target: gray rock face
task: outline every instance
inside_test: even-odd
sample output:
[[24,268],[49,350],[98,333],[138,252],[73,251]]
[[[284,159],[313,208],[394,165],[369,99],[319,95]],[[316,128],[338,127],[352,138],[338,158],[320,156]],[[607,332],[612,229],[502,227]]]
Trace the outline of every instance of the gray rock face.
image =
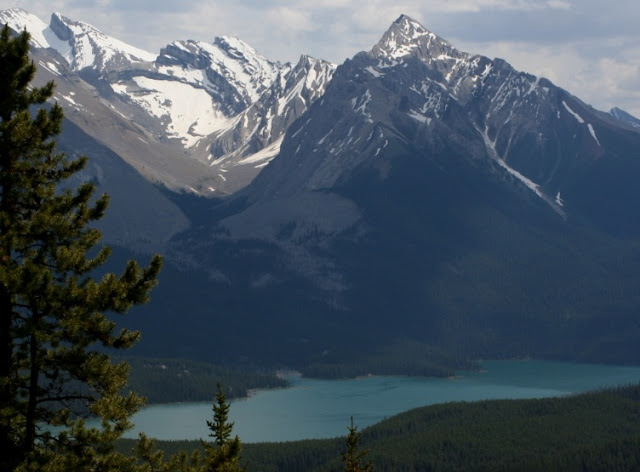
[[51,30],[53,31],[60,40],[69,42],[75,39],[73,32],[60,15],[54,13],[51,18],[50,25]]
[[[546,80],[513,69],[506,61],[463,53],[406,16],[401,16],[369,52],[363,52],[339,66],[321,99],[289,127],[276,158],[247,187],[239,191],[230,201],[245,203],[240,211],[221,220],[220,227],[235,240],[263,239],[279,246],[292,259],[291,268],[321,284],[316,271],[305,273],[299,260],[316,259],[316,266],[333,264],[318,255],[317,247],[329,247],[346,233],[362,234],[379,231],[366,215],[380,210],[367,207],[371,199],[363,197],[361,187],[398,185],[395,175],[402,172],[421,174],[428,167],[457,180],[469,179],[466,187],[450,189],[458,195],[475,200],[471,187],[482,186],[504,189],[503,201],[494,205],[516,206],[524,214],[536,207],[558,223],[586,220],[606,231],[640,233],[640,213],[629,203],[640,198],[637,186],[626,186],[623,193],[611,189],[611,179],[628,178],[620,174],[621,168],[640,178],[640,162],[633,157],[639,148],[640,136],[616,125],[609,115],[598,111]],[[425,188],[411,197],[420,200],[435,190]],[[327,214],[337,215],[334,226],[326,223]],[[326,270],[325,274],[334,281],[338,272]],[[421,218],[408,209],[406,218]],[[447,208],[447,197],[441,194],[443,208]]]
[[90,68],[95,74],[101,74],[110,71],[133,67],[135,64],[152,61],[155,56],[147,52],[131,46],[104,34],[89,24],[84,22],[72,20],[57,13],[53,13],[50,20],[49,29],[55,36],[50,38],[58,45],[55,37],[61,42],[67,45],[64,50],[60,51],[74,71],[79,72]]
[[[211,332],[234,333],[215,346],[237,359],[278,363],[324,361],[324,353],[340,352],[353,359],[392,339],[414,339],[465,357],[526,356],[637,362],[640,217],[640,133],[618,113],[601,113],[548,81],[514,70],[506,61],[463,53],[406,16],[400,17],[370,51],[360,53],[334,70],[329,64],[304,57],[295,66],[270,63],[246,46],[225,37],[213,44],[176,41],[163,50],[160,58],[107,69],[80,66],[57,41],[69,45],[68,35],[14,10],[0,13],[16,29],[26,22],[39,31],[34,58],[41,71],[38,80],[56,79],[57,97],[78,129],[64,144],[85,143],[82,152],[91,155],[97,141],[106,145],[86,174],[110,192],[123,192],[110,227],[119,243],[134,248],[162,248],[169,268],[180,264],[149,309],[146,327],[159,327],[149,335],[164,355],[211,355]],[[154,182],[203,194],[236,193],[218,203],[178,197],[183,207],[174,204],[132,172],[117,156]]]
[[610,110],[610,114],[619,121],[631,125],[633,128],[640,129],[640,119],[639,119],[627,112],[617,107],[615,107]]
[[69,117],[88,133],[96,136],[149,179],[175,190],[210,196],[232,193],[252,180],[278,151],[281,139],[287,128],[324,90],[334,68],[326,62],[305,58],[296,66],[269,61],[241,40],[229,37],[216,38],[212,44],[187,40],[170,43],[156,55],[140,50],[108,36],[86,23],[53,14],[49,26],[23,9],[0,10],[0,22],[7,22],[16,32],[26,28],[33,34],[33,46],[40,49],[40,67],[46,69],[48,64],[59,64],[55,70],[48,70],[60,81],[61,71],[81,88],[93,90],[90,95],[78,93],[74,99],[76,110],[110,109],[115,121],[130,121],[124,129],[135,129],[141,142],[163,150],[155,161],[138,156],[140,146],[126,147],[131,141],[121,138],[117,126],[108,131],[93,125],[78,112]]
[[608,115],[595,110],[547,80],[514,70],[506,61],[461,52],[408,17],[401,15],[370,52],[361,53],[339,67],[321,102],[315,104],[307,115],[292,125],[282,145],[280,157],[243,193],[257,200],[304,191],[327,190],[346,182],[363,166],[373,168],[383,180],[393,164],[393,154],[399,145],[413,145],[429,159],[446,153],[463,155],[468,165],[488,168],[495,179],[512,182],[513,186],[543,201],[560,216],[567,217],[567,206],[580,201],[583,188],[576,175],[587,175],[596,163],[607,160],[610,144],[610,132],[615,126]]
[[195,41],[177,41],[162,49],[156,62],[157,66],[167,66],[165,79],[172,75],[178,75],[173,68],[202,71],[202,75],[196,73],[191,76],[187,71],[180,79],[195,86],[203,86],[219,105],[225,116],[229,117],[238,114],[254,103],[263,92],[271,85],[282,66],[267,60],[251,47],[237,39],[229,37],[216,38],[212,44]]
[[89,163],[83,172],[75,176],[69,184],[75,187],[82,181],[91,180],[96,184],[98,194],[106,192],[110,195],[110,206],[105,218],[98,223],[106,243],[131,248],[137,252],[149,253],[165,251],[170,238],[190,227],[190,219],[156,186],[161,182],[169,188],[179,188],[180,183],[175,176],[187,175],[194,179],[200,178],[203,166],[194,161],[186,161],[177,169],[172,149],[148,138],[144,130],[100,102],[94,100],[98,92],[72,72],[63,58],[57,60],[43,49],[33,51],[33,58],[39,70],[34,82],[38,87],[50,80],[55,80],[56,86],[54,98],[65,110],[65,121],[58,142],[58,148],[70,156],[89,155]]
[[[269,89],[264,92],[256,102],[236,117],[231,126],[215,136],[211,144],[212,168],[217,170],[219,177],[214,184],[219,191],[226,193],[232,193],[250,182],[252,178],[278,154],[282,140],[290,125],[306,111],[312,103],[322,96],[336,67],[325,61],[314,59],[308,56],[302,56],[296,65],[287,67],[281,70]],[[231,183],[227,176],[231,174],[237,177]]]
[[[146,126],[168,137],[167,141],[207,167],[206,177],[188,187],[202,195],[223,195],[232,193],[250,182],[279,150],[279,140],[284,134],[289,124],[303,112],[322,93],[334,67],[324,61],[308,60],[310,64],[283,65],[266,60],[248,45],[234,38],[218,38],[211,44],[189,41],[174,42],[162,50],[158,60],[149,68],[118,74],[110,85],[119,101],[139,120],[149,120],[150,114],[154,119]],[[313,82],[319,69],[323,80]]]
[[548,81],[514,70],[506,61],[463,53],[406,16],[401,16],[370,51],[360,53],[337,68],[326,90],[286,131],[278,154],[251,183],[212,210],[211,221],[171,246],[173,258],[194,261],[212,279],[218,280],[225,299],[207,302],[198,319],[217,309],[226,314],[215,321],[229,320],[228,309],[250,321],[234,325],[242,332],[248,322],[256,334],[246,348],[270,354],[275,344],[306,354],[339,351],[356,340],[353,358],[395,337],[412,339],[480,357],[487,355],[518,355],[605,358],[612,352],[610,341],[638,360],[637,288],[639,284],[640,196],[640,134],[610,115],[593,109]]

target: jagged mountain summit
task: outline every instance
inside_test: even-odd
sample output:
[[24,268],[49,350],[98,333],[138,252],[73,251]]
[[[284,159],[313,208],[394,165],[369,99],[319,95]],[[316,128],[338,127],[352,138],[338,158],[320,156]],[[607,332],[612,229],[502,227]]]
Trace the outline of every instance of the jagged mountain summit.
[[622,122],[629,124],[635,128],[640,129],[640,119],[639,119],[627,112],[617,107],[613,107],[609,112],[613,117]]
[[[289,66],[280,71],[269,89],[264,92],[257,101],[235,117],[231,125],[217,135],[210,147],[211,157],[210,166],[218,171],[221,178],[229,172],[233,172],[239,184],[235,189],[242,188],[252,180],[255,175],[254,169],[264,168],[278,153],[286,131],[293,122],[306,111],[309,106],[322,96],[336,68],[327,62],[303,55],[295,66]],[[251,169],[244,179],[240,172],[243,167]]]
[[[303,352],[321,362],[329,362],[320,352],[342,353],[346,344],[355,346],[351,356],[392,339],[411,339],[474,356],[552,356],[569,358],[605,356],[607,339],[617,339],[621,351],[638,360],[637,290],[640,259],[635,245],[624,242],[640,240],[640,187],[640,134],[607,113],[597,111],[549,81],[514,69],[506,62],[460,51],[410,18],[402,15],[369,51],[359,53],[337,68],[325,92],[286,132],[278,154],[251,183],[213,210],[210,222],[172,242],[170,259],[196,261],[224,297],[211,297],[194,319],[225,323],[227,333],[251,324],[256,333],[275,333],[266,340],[229,337],[230,349],[234,343],[257,356],[268,354],[275,343],[280,351]],[[225,312],[224,321],[209,312]]]
[[[70,81],[68,94],[58,94],[58,100],[77,113],[68,113],[68,117],[91,135],[98,138],[149,179],[175,190],[187,190],[209,196],[232,193],[247,184],[277,152],[286,129],[324,90],[335,68],[332,64],[303,56],[297,65],[269,61],[250,46],[235,37],[220,37],[209,43],[187,40],[171,42],[156,55],[140,50],[108,36],[86,23],[72,20],[57,13],[53,13],[49,25],[22,9],[0,11],[0,22],[6,23],[16,32],[26,28],[32,35],[32,43],[40,59],[38,64],[43,73],[59,82]],[[124,121],[128,124],[95,127],[80,114],[97,113],[92,109],[102,107],[102,112],[111,112],[110,121]],[[141,154],[138,143],[123,141],[119,130],[123,127],[130,129],[138,141],[149,145],[150,150]],[[93,90],[88,97],[74,91],[74,86]]]
[[132,46],[104,34],[89,24],[70,20],[57,13],[52,14],[49,26],[37,17],[22,9],[13,9],[0,12],[0,20],[15,31],[28,30],[32,37],[32,44],[39,48],[50,48],[54,50],[64,58],[71,69],[77,72],[89,67],[99,73],[116,68],[130,67],[132,64],[150,62],[155,59],[155,55]]
[[[270,62],[241,41],[222,37],[210,44],[176,40],[152,59],[130,54],[112,66],[74,68],[71,54],[38,47],[33,51],[43,77],[56,79],[58,99],[67,105],[69,119],[79,126],[66,144],[87,143],[76,151],[92,155],[92,139],[107,145],[91,172],[112,193],[126,185],[130,204],[161,201],[147,188],[146,199],[134,198],[139,184],[106,177],[112,150],[146,176],[171,188],[213,195],[236,192],[220,200],[177,198],[155,209],[154,220],[174,222],[142,232],[140,227],[123,225],[121,245],[137,249],[158,234],[167,263],[163,286],[132,327],[144,330],[148,354],[209,358],[221,352],[235,361],[303,366],[358,358],[408,340],[431,346],[428,351],[436,358],[538,357],[640,363],[639,338],[640,236],[640,132],[619,113],[601,113],[549,81],[514,69],[507,62],[461,51],[407,16],[400,16],[369,51],[359,53],[338,67],[303,56],[296,65]],[[53,46],[55,39],[69,43],[46,25],[41,34]],[[127,213],[145,219],[147,214],[141,206]],[[34,19],[13,20],[14,30]],[[211,335],[217,333],[215,350],[212,354]],[[3,21],[16,13],[0,12]]]
[[457,155],[460,162],[492,174],[492,179],[509,181],[511,186],[539,199],[562,218],[567,217],[567,206],[607,218],[607,212],[588,203],[595,186],[602,192],[611,192],[608,182],[601,179],[603,171],[611,172],[625,161],[636,168],[633,144],[638,136],[628,135],[631,157],[612,152],[615,142],[623,131],[608,114],[595,110],[545,79],[517,71],[504,61],[461,52],[408,17],[401,15],[370,52],[360,53],[340,67],[321,104],[315,105],[305,117],[294,124],[283,144],[281,157],[244,192],[257,202],[294,192],[330,189],[351,178],[354,172],[367,168],[375,170],[383,181],[396,158],[397,147],[413,146],[429,160],[452,162]]
[[405,15],[401,15],[384,34],[380,40],[370,51],[373,56],[381,60],[379,67],[386,67],[395,65],[404,57],[415,54],[431,63],[435,59],[440,60],[444,59],[463,60],[467,55],[458,51],[444,39],[429,31],[416,21]]

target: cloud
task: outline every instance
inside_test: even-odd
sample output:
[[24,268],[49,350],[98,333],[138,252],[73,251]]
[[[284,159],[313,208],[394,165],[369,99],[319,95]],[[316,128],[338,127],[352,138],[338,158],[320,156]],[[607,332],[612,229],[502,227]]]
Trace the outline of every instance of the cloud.
[[239,37],[272,60],[295,61],[302,52],[338,63],[362,50],[369,50],[400,13],[408,14],[461,49],[506,59],[519,69],[546,76],[562,87],[600,108],[617,105],[640,116],[640,82],[638,76],[640,32],[636,22],[640,15],[640,3],[636,0],[619,0],[605,3],[601,0],[433,0],[427,2],[376,0],[186,0],[100,0],[94,3],[83,0],[6,0],[3,8],[23,7],[47,21],[52,11],[59,11],[70,18],[87,21],[107,34],[152,52],[177,39],[193,39],[211,42],[215,36],[228,35]]
[[437,0],[424,7],[433,12],[443,12],[452,13],[471,12],[475,13],[483,11],[526,11],[528,12],[538,10],[559,9],[568,10],[571,6],[567,0],[474,0],[468,1],[464,0],[458,1]]
[[458,43],[457,46],[461,49],[491,57],[499,57],[507,60],[517,69],[547,78],[557,85],[565,89],[596,108],[606,111],[614,106],[618,106],[630,112],[636,116],[640,116],[640,53],[634,44],[628,44],[623,38],[614,38],[603,43],[598,41],[600,47],[606,50],[616,51],[607,57],[593,58],[593,41],[580,41],[565,43],[561,48],[554,45],[539,45],[533,48],[528,42],[522,42]]
[[585,39],[606,38],[623,34],[638,35],[637,20],[640,16],[640,2],[624,0],[612,2],[603,9],[601,0],[581,0],[579,4],[575,1],[568,5],[562,2],[557,6],[554,1],[536,6],[530,5],[519,8],[486,8],[475,11],[463,11],[453,14],[439,14],[437,19],[442,30],[453,36],[470,41],[526,40],[535,43],[547,43]]
[[273,24],[282,24],[287,25],[287,30],[294,32],[307,32],[316,30],[318,26],[313,23],[311,12],[307,10],[295,9],[282,6],[281,7],[273,8],[267,11],[266,18],[266,22]]
[[[202,1],[200,0],[182,0],[178,1],[172,0],[100,0],[97,4],[103,7],[108,8],[113,12],[122,11],[131,11],[152,12],[156,13],[161,12],[178,12],[188,10]],[[66,4],[66,8],[71,9],[86,9],[91,8],[94,6],[85,0],[67,0]]]

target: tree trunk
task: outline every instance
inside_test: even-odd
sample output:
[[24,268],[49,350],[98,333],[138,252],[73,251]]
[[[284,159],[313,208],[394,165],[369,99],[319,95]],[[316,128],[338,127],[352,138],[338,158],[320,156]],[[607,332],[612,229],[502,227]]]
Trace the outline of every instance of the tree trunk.
[[[38,346],[37,331],[30,334],[30,366],[29,389],[26,417],[24,451],[26,457],[34,449],[36,429],[36,412],[38,392],[38,384],[40,373],[40,364],[38,358]],[[36,316],[36,324],[38,320]]]
[[[5,285],[0,284],[0,380],[2,383],[0,390],[0,409],[7,411],[11,411],[14,390],[11,379],[13,347],[11,332],[12,320],[12,312],[13,308],[10,294]],[[0,423],[0,463],[0,470],[12,470],[17,463],[17,454],[16,445],[13,440],[9,424],[8,419],[3,417]]]

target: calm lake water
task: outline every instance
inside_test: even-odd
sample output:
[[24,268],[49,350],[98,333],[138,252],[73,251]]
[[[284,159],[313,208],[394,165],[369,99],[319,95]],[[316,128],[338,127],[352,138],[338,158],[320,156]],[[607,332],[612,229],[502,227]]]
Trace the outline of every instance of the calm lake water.
[[[515,398],[534,398],[567,395],[599,388],[640,382],[640,367],[626,367],[539,361],[490,361],[482,363],[483,371],[475,373],[461,373],[457,378],[443,379],[396,376],[372,377],[349,380],[318,380],[290,377],[292,388],[256,391],[250,398],[231,401],[230,419],[235,422],[234,431],[245,443],[286,441],[313,438],[325,438],[345,435],[351,415],[360,428],[373,424],[387,417],[417,407],[444,402]],[[205,421],[212,419],[212,404],[208,402],[153,405],[144,409],[133,418],[136,427],[125,436],[136,438],[139,430],[156,439],[169,440],[207,438],[209,432]]]

